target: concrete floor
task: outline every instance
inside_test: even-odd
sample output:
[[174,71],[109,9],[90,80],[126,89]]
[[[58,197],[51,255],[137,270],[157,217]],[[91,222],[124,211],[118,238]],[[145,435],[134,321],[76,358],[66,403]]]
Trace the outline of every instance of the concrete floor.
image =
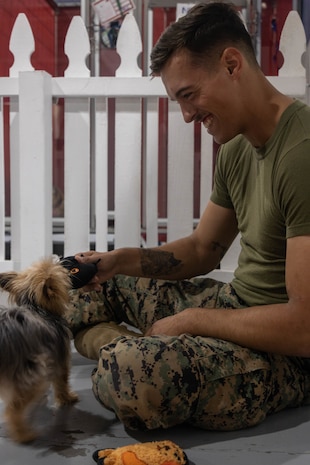
[[[94,399],[91,389],[90,375],[95,364],[73,351],[72,366],[72,386],[80,397],[80,402],[72,407],[57,411],[52,409],[52,395],[50,394],[46,405],[38,406],[33,419],[42,436],[30,445],[16,445],[8,438],[2,419],[0,421],[0,465],[93,465],[92,453],[99,448],[115,447],[136,442],[166,439],[171,439],[183,447],[192,465],[310,465],[310,407],[289,410],[269,417],[262,425],[251,429],[228,433],[209,432],[183,426],[164,431],[136,432],[127,432],[111,411],[107,411]],[[4,407],[0,402],[0,416]]]

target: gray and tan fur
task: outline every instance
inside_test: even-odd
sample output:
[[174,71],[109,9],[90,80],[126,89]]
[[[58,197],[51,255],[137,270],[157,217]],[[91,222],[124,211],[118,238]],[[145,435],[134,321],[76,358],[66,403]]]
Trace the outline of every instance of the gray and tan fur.
[[5,406],[4,415],[10,437],[17,442],[24,443],[34,440],[38,435],[30,425],[27,414],[32,406],[39,402],[52,384],[54,389],[56,403],[60,406],[74,403],[78,400],[78,396],[72,392],[69,385],[70,363],[70,333],[62,316],[66,310],[68,305],[71,282],[67,271],[58,263],[50,259],[45,259],[20,272],[8,272],[0,273],[0,288],[8,293],[12,307],[0,307],[0,394]]

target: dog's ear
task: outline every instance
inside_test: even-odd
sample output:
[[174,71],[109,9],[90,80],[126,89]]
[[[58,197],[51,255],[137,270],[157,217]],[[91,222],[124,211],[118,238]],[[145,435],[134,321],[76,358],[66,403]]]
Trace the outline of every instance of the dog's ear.
[[12,282],[13,282],[17,275],[17,272],[12,271],[10,272],[6,272],[0,273],[0,288],[8,292],[10,292]]
[[44,296],[47,300],[51,300],[55,298],[56,297],[57,299],[57,291],[58,291],[57,287],[57,283],[53,277],[48,277],[45,282],[43,288],[43,294]]
[[63,268],[60,268],[62,274],[58,276],[51,276],[46,279],[42,287],[37,287],[35,294],[35,298],[37,303],[44,308],[54,313],[58,314],[62,314],[66,305],[68,304],[69,300],[69,291],[71,288],[71,283],[70,279],[68,275],[63,273]]

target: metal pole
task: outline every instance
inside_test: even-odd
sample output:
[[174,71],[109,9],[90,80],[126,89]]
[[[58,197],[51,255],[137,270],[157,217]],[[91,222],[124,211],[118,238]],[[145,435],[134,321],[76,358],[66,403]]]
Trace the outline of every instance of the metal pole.
[[80,14],[87,28],[89,27],[89,16],[90,4],[90,0],[81,0],[80,7]]
[[257,10],[256,19],[256,26],[257,24],[256,33],[256,55],[258,63],[261,64],[261,26],[262,8],[262,4],[261,0],[256,0],[256,12]]
[[[80,14],[83,20],[89,35],[90,45],[89,67],[91,76],[98,76],[100,73],[100,42],[99,21],[91,12],[91,0],[81,0],[80,9]],[[96,149],[95,144],[96,137],[95,132],[95,122],[96,118],[95,107],[95,99],[91,98],[89,102],[90,128],[90,220],[89,218],[91,231],[95,230],[95,151]]]

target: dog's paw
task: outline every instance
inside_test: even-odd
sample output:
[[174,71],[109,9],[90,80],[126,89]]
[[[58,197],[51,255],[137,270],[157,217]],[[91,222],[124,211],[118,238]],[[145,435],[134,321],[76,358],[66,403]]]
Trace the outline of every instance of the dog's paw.
[[28,430],[11,431],[10,435],[13,441],[17,443],[24,444],[30,443],[37,439],[38,437],[38,433],[31,429],[26,429]]
[[69,399],[68,397],[69,403],[75,403],[79,401],[79,398],[78,394],[74,392],[70,392],[69,395]]
[[75,403],[79,401],[79,397],[78,396],[75,392],[71,391],[70,391],[66,393],[62,393],[60,397],[59,395],[56,400],[57,405],[61,407],[62,406],[70,405]]

